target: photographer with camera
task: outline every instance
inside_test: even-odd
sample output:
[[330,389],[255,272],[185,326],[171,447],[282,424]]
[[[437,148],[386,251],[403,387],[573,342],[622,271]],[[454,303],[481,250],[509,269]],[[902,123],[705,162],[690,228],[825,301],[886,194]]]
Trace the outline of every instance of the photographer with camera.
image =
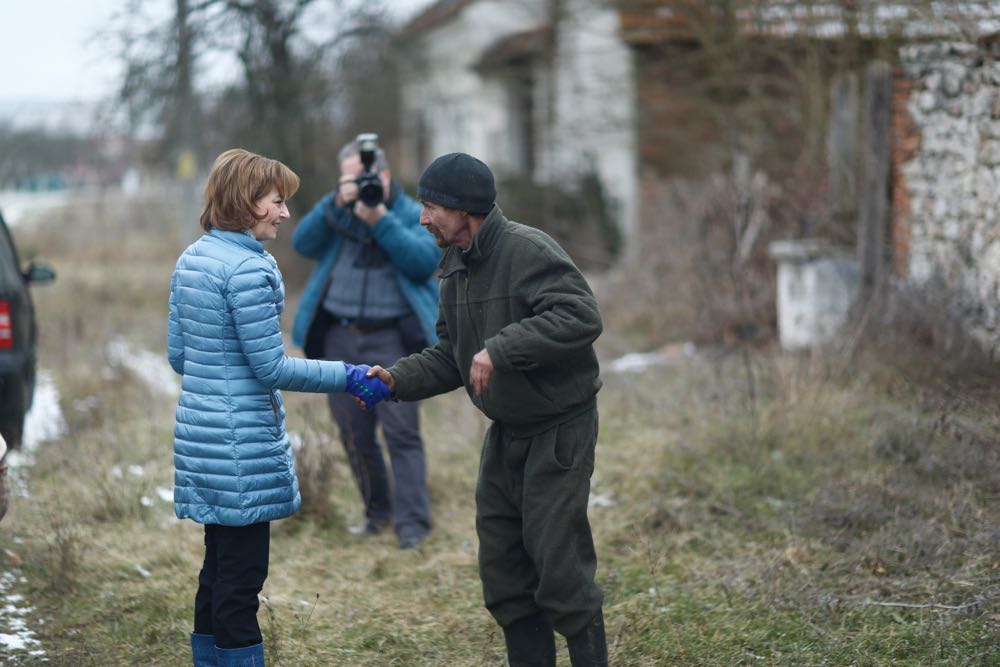
[[[378,135],[367,133],[344,146],[339,153],[340,175],[336,189],[321,199],[299,222],[292,239],[297,252],[318,262],[303,291],[293,326],[293,343],[304,348],[307,357],[389,366],[403,356],[436,342],[435,326],[438,304],[438,282],[435,276],[440,256],[434,237],[419,225],[421,206],[404,193],[392,177],[384,152],[378,146]],[[371,411],[360,411],[340,393],[328,394],[328,401],[365,506],[365,520],[351,532],[371,536],[393,526],[401,549],[417,548],[431,528],[424,447],[420,432],[418,404],[382,402]],[[375,431],[380,422],[389,454],[392,477],[391,483]]]

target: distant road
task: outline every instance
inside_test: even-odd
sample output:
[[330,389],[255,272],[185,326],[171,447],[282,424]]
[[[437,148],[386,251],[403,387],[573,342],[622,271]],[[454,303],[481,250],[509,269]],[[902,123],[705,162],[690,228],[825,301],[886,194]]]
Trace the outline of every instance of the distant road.
[[92,190],[67,190],[31,192],[33,191],[0,190],[0,210],[8,226],[15,226],[23,221],[29,212],[61,207],[81,199],[92,199],[98,196],[97,192]]
[[38,213],[72,204],[92,204],[101,201],[112,202],[138,198],[161,198],[176,197],[175,191],[177,187],[175,183],[161,182],[145,184],[125,190],[120,187],[95,188],[95,187],[36,192],[16,190],[0,190],[0,212],[9,226],[15,226],[28,221]]

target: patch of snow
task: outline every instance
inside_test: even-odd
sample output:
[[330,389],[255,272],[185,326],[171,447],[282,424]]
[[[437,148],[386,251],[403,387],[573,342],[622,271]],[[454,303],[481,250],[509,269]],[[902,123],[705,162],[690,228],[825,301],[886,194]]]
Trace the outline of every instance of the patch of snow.
[[149,578],[152,574],[147,570],[140,564],[135,564],[134,568],[139,575],[144,578]]
[[146,496],[141,496],[140,501],[141,505],[148,507],[153,505],[153,501],[150,497]]
[[608,494],[597,494],[591,493],[588,502],[588,507],[614,507],[619,503]]
[[8,451],[6,458],[9,470],[9,481],[11,494],[15,497],[28,498],[27,471],[35,462],[35,452],[40,444],[65,436],[66,426],[59,403],[59,394],[50,371],[40,370],[36,378],[36,384],[32,406],[26,415],[21,450]]
[[768,496],[764,499],[770,507],[774,510],[779,510],[783,508],[786,503],[782,500],[778,498]]
[[19,581],[23,582],[23,577],[17,580],[11,572],[2,572],[0,576],[0,624],[9,632],[0,632],[0,647],[13,651],[28,651],[31,656],[44,656],[44,651],[40,649],[40,644],[35,637],[35,633],[28,627],[24,617],[34,611],[32,607],[25,605],[23,596],[11,593],[6,593],[15,582]]
[[145,472],[143,467],[139,465],[128,465],[128,471],[131,475],[136,476],[144,476]]
[[629,353],[611,362],[609,366],[608,370],[616,373],[623,373],[648,369],[647,368],[652,365],[662,365],[666,361],[660,353]]
[[0,191],[0,209],[8,226],[16,226],[27,219],[29,213],[47,210],[66,206],[77,194],[71,190],[42,191],[38,192],[9,190]]
[[88,412],[97,407],[100,403],[99,399],[95,396],[89,396],[82,399],[73,400],[73,407],[75,411],[83,413],[84,412]]
[[611,373],[626,373],[646,370],[651,367],[666,365],[684,358],[694,357],[697,353],[697,348],[693,342],[669,344],[655,351],[646,353],[629,353],[610,362],[607,368]]
[[158,354],[142,349],[137,349],[125,338],[118,336],[109,341],[106,346],[106,351],[112,366],[124,368],[144,382],[152,391],[166,395],[175,396],[179,394],[180,388],[177,375],[162,354]]
[[51,372],[44,370],[38,372],[32,406],[26,416],[22,449],[29,451],[35,449],[41,443],[62,438],[66,431],[66,426],[60,406],[58,390],[56,386]]
[[174,493],[173,488],[157,487],[155,492],[162,501],[172,503],[174,499]]

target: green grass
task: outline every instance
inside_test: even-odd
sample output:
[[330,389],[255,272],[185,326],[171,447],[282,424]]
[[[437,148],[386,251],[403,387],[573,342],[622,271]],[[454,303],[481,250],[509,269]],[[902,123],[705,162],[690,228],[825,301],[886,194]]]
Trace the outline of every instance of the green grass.
[[[749,355],[715,350],[637,375],[607,375],[600,397],[601,431],[593,490],[614,500],[614,506],[592,508],[612,664],[621,667],[676,665],[1000,665],[1000,470],[995,395],[968,396],[920,387],[882,366],[785,357],[762,349]],[[44,658],[0,654],[0,661],[14,665],[187,665],[192,597],[202,549],[200,526],[173,518],[172,506],[157,499],[155,488],[172,484],[171,441],[173,402],[120,367],[107,372],[106,342],[119,334],[140,348],[162,351],[169,275],[178,251],[166,209],[153,204],[123,208],[108,203],[99,214],[80,208],[56,213],[44,225],[16,230],[26,255],[44,255],[60,270],[57,283],[34,291],[44,329],[40,362],[55,375],[68,428],[65,438],[42,446],[29,476],[30,499],[16,498],[0,532],[0,568],[24,577],[13,589],[34,606],[28,621],[46,651]],[[480,442],[487,423],[460,391],[423,404],[435,530],[423,549],[401,553],[390,535],[359,540],[345,530],[362,512],[347,464],[320,396],[286,394],[289,428],[302,438],[299,466],[307,495],[303,513],[273,526],[271,566],[260,616],[270,664],[279,666],[504,665],[503,636],[483,608],[477,574],[473,498]],[[606,352],[622,339],[611,325],[600,345]],[[559,665],[570,664],[562,647]]]

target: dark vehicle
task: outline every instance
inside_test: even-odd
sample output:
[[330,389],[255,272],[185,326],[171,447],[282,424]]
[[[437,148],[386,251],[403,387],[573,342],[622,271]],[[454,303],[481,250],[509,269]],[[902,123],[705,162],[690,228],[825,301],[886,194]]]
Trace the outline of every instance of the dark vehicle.
[[34,307],[29,291],[29,284],[41,284],[51,282],[55,277],[55,272],[45,265],[32,262],[23,271],[11,235],[1,215],[0,218],[0,433],[10,448],[20,448],[25,415],[32,404],[35,383],[37,330]]

